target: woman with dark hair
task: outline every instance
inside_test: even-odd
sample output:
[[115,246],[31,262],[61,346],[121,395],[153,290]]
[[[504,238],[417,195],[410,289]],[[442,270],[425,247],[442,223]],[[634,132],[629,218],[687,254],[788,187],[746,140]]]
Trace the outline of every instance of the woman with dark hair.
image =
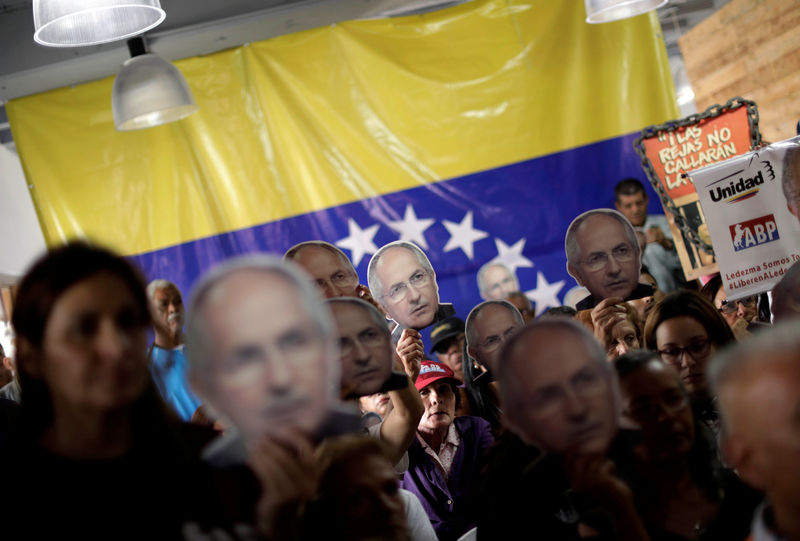
[[637,482],[634,491],[636,503],[652,541],[674,541],[698,539],[719,539],[742,541],[749,533],[751,516],[763,496],[744,485],[735,474],[724,468],[720,462],[714,439],[708,428],[693,415],[688,395],[675,371],[663,363],[654,352],[641,350],[618,357],[614,363],[619,378],[624,416],[634,425],[640,428],[641,442],[633,448],[633,464]]
[[730,327],[710,302],[695,292],[680,290],[670,293],[654,306],[646,322],[644,330],[645,346],[649,349],[656,351],[664,362],[677,370],[684,386],[690,395],[700,418],[707,422],[717,431],[717,422],[718,416],[706,377],[707,364],[716,351],[735,340]]
[[18,375],[22,392],[20,419],[13,438],[0,452],[3,464],[14,466],[5,470],[0,506],[3,510],[3,538],[46,538],[51,537],[108,538],[179,537],[185,524],[219,516],[221,508],[217,503],[210,476],[197,457],[197,451],[214,433],[184,424],[168,413],[149,376],[146,357],[149,311],[142,278],[127,261],[107,251],[79,242],[55,249],[36,262],[19,285],[12,322],[16,331]]

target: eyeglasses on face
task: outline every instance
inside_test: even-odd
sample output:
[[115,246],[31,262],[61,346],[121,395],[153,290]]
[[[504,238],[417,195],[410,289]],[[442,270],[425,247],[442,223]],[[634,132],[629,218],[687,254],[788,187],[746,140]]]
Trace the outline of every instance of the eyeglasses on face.
[[724,314],[732,314],[738,310],[738,304],[742,304],[743,307],[748,308],[754,306],[757,300],[755,296],[745,298],[734,301],[722,301],[719,311]]
[[599,271],[607,266],[612,256],[618,262],[629,262],[633,260],[635,256],[635,251],[629,244],[622,244],[612,249],[611,253],[603,252],[595,252],[589,255],[583,262],[584,267],[591,272]]
[[324,288],[327,284],[329,282],[338,288],[343,288],[353,286],[358,280],[357,276],[348,272],[340,271],[331,275],[327,281],[324,278],[316,279],[315,282],[320,288]]
[[345,336],[340,338],[339,343],[340,354],[344,357],[352,355],[355,350],[357,340],[363,347],[370,348],[377,347],[387,342],[387,335],[376,328],[371,327],[363,330],[357,334],[355,338]]
[[673,365],[680,365],[684,353],[688,354],[694,360],[702,359],[707,355],[710,349],[711,341],[709,338],[703,338],[692,342],[685,347],[671,346],[657,351],[665,363]]
[[418,288],[423,287],[429,284],[432,272],[419,270],[412,274],[408,281],[394,284],[384,296],[393,302],[401,302],[407,295],[410,287]]

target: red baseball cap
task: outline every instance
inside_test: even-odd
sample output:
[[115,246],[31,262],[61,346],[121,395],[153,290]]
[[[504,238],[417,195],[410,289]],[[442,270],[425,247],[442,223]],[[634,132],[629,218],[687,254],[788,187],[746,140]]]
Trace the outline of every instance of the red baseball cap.
[[430,361],[422,361],[421,364],[420,372],[415,382],[415,387],[419,390],[441,379],[451,379],[457,385],[461,383],[456,379],[453,371],[448,367],[441,363]]

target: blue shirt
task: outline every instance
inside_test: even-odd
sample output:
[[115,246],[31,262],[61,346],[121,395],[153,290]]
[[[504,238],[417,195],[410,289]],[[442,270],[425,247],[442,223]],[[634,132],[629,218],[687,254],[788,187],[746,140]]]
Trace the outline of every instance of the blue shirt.
[[184,346],[182,345],[169,351],[153,344],[148,355],[150,372],[157,388],[163,400],[169,404],[183,420],[189,421],[194,413],[202,403],[190,390],[187,378],[187,362],[184,352]]

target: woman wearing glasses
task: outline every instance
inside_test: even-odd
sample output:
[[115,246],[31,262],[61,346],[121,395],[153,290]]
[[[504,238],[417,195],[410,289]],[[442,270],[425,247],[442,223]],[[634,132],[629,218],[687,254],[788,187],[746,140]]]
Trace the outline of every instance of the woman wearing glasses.
[[695,292],[680,290],[666,295],[652,310],[646,322],[644,332],[645,346],[649,349],[656,351],[663,361],[677,370],[683,385],[689,393],[699,416],[716,430],[717,426],[717,415],[706,377],[706,369],[709,360],[718,349],[735,340],[733,333],[723,317],[711,303]]
[[654,352],[640,350],[619,357],[613,362],[619,378],[624,416],[641,430],[641,441],[634,449],[634,469],[637,482],[634,488],[636,504],[652,541],[678,541],[688,539],[711,539],[742,540],[749,534],[751,514],[761,499],[760,494],[744,485],[734,473],[723,468],[719,460],[714,439],[708,428],[693,415],[688,394],[675,372],[663,363]]
[[[725,292],[720,275],[716,274],[700,289],[700,294],[714,305],[721,314],[731,328],[735,336],[740,339],[760,325],[758,296],[754,295],[729,301]],[[769,315],[763,320],[769,323]],[[767,314],[770,312],[767,307]]]

